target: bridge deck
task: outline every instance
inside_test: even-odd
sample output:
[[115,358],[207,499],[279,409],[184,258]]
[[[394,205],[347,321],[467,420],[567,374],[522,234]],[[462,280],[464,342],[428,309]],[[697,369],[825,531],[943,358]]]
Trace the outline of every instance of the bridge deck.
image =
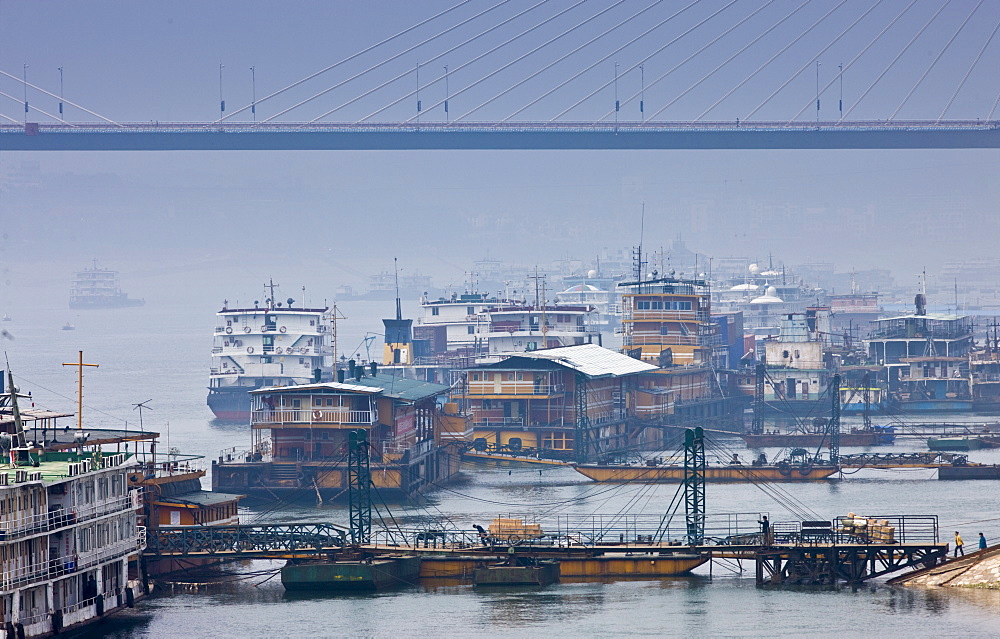
[[684,122],[558,123],[544,122],[490,123],[271,123],[255,125],[250,123],[89,123],[0,125],[0,149],[11,151],[76,150],[96,151],[155,150],[581,150],[690,149],[883,149],[1000,148],[1000,121],[961,121],[751,122]]

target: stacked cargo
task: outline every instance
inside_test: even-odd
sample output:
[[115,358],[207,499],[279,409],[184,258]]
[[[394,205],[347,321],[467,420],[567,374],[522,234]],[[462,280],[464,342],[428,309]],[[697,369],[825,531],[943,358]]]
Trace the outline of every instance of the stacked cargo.
[[862,539],[867,542],[875,543],[892,544],[896,543],[895,536],[895,527],[889,525],[888,520],[857,516],[853,513],[849,513],[841,522],[840,532],[852,535]]
[[537,539],[544,536],[540,524],[535,523],[526,525],[522,519],[502,518],[495,518],[489,526],[489,533],[491,537],[500,540],[505,540],[513,543],[529,539]]

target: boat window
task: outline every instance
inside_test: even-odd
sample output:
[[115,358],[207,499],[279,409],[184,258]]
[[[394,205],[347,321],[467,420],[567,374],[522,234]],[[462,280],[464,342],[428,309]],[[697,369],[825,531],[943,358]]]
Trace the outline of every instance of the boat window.
[[438,316],[439,314],[440,309],[436,307],[435,307],[431,309],[433,317],[434,316]]

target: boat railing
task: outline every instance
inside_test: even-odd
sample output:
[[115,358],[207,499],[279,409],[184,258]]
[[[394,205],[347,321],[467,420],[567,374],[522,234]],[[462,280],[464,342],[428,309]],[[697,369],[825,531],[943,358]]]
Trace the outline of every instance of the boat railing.
[[474,381],[468,382],[467,395],[550,395],[565,392],[565,384],[535,384],[529,380],[525,381],[503,381],[498,383],[493,381]]
[[14,567],[0,572],[0,590],[11,590],[34,582],[58,578],[60,576],[73,574],[114,557],[124,556],[131,552],[142,549],[145,545],[140,545],[138,532],[135,538],[127,538],[105,546],[92,552],[50,558],[46,560],[22,566]]
[[49,533],[106,515],[133,509],[134,505],[130,493],[121,497],[110,500],[102,500],[98,503],[90,506],[80,507],[60,507],[45,513],[39,513],[24,517],[13,516],[0,522],[0,541],[7,541],[43,533]]
[[413,442],[412,439],[403,439],[405,440],[383,442],[382,452],[384,457],[399,457],[409,452],[411,457],[419,457],[430,452],[433,446],[433,440],[426,440],[418,442]]
[[474,418],[474,427],[480,427],[487,428],[495,426],[524,426],[524,417],[485,417],[483,418]]
[[252,448],[232,447],[220,450],[218,459],[219,463],[246,462],[269,462],[272,458],[272,453],[269,439],[265,439]]
[[634,346],[651,345],[676,345],[680,346],[684,345],[695,346],[699,345],[703,341],[696,335],[682,335],[676,334],[666,335],[656,332],[643,331],[639,332],[625,333],[623,339],[624,345]]
[[375,411],[363,410],[351,410],[344,408],[333,407],[329,408],[304,409],[298,408],[260,409],[251,411],[251,424],[286,424],[299,423],[303,424],[342,425],[346,424],[369,425],[375,422]]
[[65,616],[66,615],[88,607],[96,605],[96,597],[85,599],[73,604],[65,606],[61,609]]

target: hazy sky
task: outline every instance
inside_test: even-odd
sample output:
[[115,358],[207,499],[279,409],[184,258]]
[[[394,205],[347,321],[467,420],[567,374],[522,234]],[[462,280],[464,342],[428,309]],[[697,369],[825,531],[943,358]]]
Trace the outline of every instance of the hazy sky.
[[[26,153],[0,150],[0,242],[4,269],[25,285],[56,286],[64,296],[68,273],[93,258],[138,273],[196,275],[214,299],[273,274],[309,270],[315,280],[364,286],[368,274],[390,268],[395,254],[406,271],[433,274],[442,284],[461,281],[472,260],[486,255],[541,265],[563,256],[585,257],[638,243],[639,210],[646,202],[646,246],[666,244],[680,233],[691,247],[709,255],[778,256],[786,262],[831,261],[840,269],[886,267],[907,275],[924,264],[932,272],[945,261],[995,255],[999,151],[266,152]],[[451,117],[456,118],[552,62],[553,67],[465,119],[500,120],[594,63],[593,67],[516,118],[548,121],[614,77],[614,61],[619,62],[620,119],[638,119],[638,62],[644,65],[646,115],[652,115],[707,75],[706,79],[655,118],[663,120],[694,119],[750,75],[750,79],[704,117],[730,121],[754,112],[757,119],[815,119],[816,54],[846,31],[820,58],[821,118],[839,117],[837,65],[844,64],[844,107],[851,119],[938,118],[953,97],[947,118],[987,118],[1000,93],[1000,38],[995,38],[971,66],[1000,20],[1000,0],[969,1],[919,0],[893,23],[909,2],[703,0],[616,54],[612,52],[687,5],[674,2],[551,1],[435,60],[437,56],[537,3],[472,0],[429,24],[257,107],[262,120],[372,66],[376,70],[279,118],[283,121],[308,121],[400,74],[406,77],[326,118],[356,121],[414,90],[419,62],[421,84],[440,77],[448,63]],[[0,0],[0,69],[34,83],[59,93],[59,65],[64,67],[65,98],[119,121],[206,121],[219,116],[219,63],[224,64],[222,90],[229,114],[250,101],[253,65],[258,100],[451,6],[459,0],[408,2],[43,2]],[[592,121],[609,114],[615,100],[611,84],[560,119]],[[0,76],[0,114],[22,120],[21,82]],[[421,90],[426,119],[443,119],[443,81]],[[566,31],[566,35],[466,92],[461,89]],[[414,95],[375,118],[399,121],[414,115]],[[55,113],[57,100],[30,92],[32,106]],[[488,14],[436,39],[431,36],[499,3]],[[540,27],[476,62],[473,58],[541,23]],[[721,35],[718,41],[658,82],[658,78]],[[92,121],[93,117],[67,106],[67,120]],[[427,38],[431,41],[387,64],[378,64]],[[558,58],[594,38],[595,42],[563,61]],[[847,27],[874,5],[856,27]]]

